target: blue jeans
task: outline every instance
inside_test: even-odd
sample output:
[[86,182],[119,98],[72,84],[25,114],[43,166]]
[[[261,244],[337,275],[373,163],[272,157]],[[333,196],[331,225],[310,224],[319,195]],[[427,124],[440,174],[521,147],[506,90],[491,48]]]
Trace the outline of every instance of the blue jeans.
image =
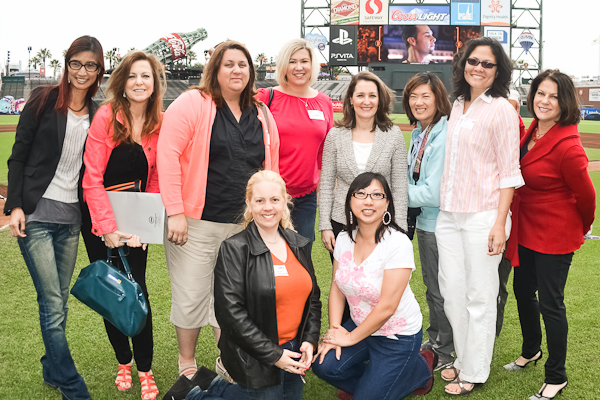
[[293,205],[294,205],[291,211],[291,217],[294,227],[299,234],[309,239],[310,239],[312,248],[312,243],[315,239],[315,226],[317,203],[317,195],[316,191],[314,191],[304,196],[292,199]]
[[[353,346],[342,348],[340,360],[336,359],[334,350],[328,351],[321,365],[318,361],[312,364],[312,369],[315,375],[341,390],[353,394],[355,400],[397,400],[403,398],[418,388],[423,387],[427,384],[432,375],[426,361],[419,353],[422,337],[422,330],[414,335],[395,335],[398,340],[391,339],[383,336],[370,336]],[[351,319],[343,325],[350,332],[357,327]]]
[[[281,378],[281,384],[259,389],[253,389],[237,384],[230,384],[217,376],[213,381],[208,389],[204,392],[197,386],[188,393],[185,400],[302,400],[303,394],[303,383],[299,375],[290,373],[280,370]],[[295,339],[280,346],[281,348],[293,351],[298,351],[299,347],[298,341]]]
[[19,246],[33,281],[37,294],[41,331],[46,352],[41,359],[44,383],[58,388],[66,399],[73,400],[81,400],[90,398],[89,392],[83,379],[76,369],[69,349],[65,334],[68,307],[67,302],[69,294],[69,288],[75,265],[79,240],[80,224],[68,225],[33,221],[26,224],[25,230],[26,238],[18,238]]

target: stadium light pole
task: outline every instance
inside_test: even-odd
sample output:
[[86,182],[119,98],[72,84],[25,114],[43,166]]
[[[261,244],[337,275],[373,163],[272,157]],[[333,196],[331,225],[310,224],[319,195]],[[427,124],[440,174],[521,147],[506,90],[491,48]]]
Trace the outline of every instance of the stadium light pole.
[[28,78],[30,81],[30,69],[31,71],[30,64],[30,55],[32,48],[30,45],[28,48],[29,55],[28,58],[28,66],[29,72],[28,71],[29,78]]

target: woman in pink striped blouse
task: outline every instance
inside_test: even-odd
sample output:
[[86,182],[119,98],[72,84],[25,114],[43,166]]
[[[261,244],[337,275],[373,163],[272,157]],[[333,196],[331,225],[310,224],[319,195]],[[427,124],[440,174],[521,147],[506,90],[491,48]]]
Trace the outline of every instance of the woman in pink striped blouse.
[[524,184],[519,167],[519,124],[517,114],[506,98],[511,80],[512,67],[511,62],[498,41],[486,37],[469,41],[455,62],[453,79],[455,102],[449,119],[444,168],[441,186],[441,205],[435,231],[439,254],[439,287],[445,303],[445,312],[452,327],[457,358],[453,365],[442,372],[442,379],[452,382],[444,389],[449,394],[456,395],[467,394],[488,379],[495,335],[496,301],[498,290],[498,267],[510,228],[509,209],[515,188]]

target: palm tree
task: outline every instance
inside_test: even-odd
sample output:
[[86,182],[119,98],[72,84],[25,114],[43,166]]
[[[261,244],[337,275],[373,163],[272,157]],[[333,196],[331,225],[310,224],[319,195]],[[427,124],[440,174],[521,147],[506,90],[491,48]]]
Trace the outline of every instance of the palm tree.
[[51,77],[54,79],[56,79],[56,68],[61,68],[60,61],[59,61],[55,59],[54,60],[50,60],[50,68],[54,68],[54,75]]
[[263,59],[266,59],[266,57],[265,53],[260,53],[256,56],[255,60],[259,65],[260,67],[263,63]]
[[190,66],[197,58],[197,53],[192,50],[191,50],[187,52],[186,57],[188,62],[188,66]]
[[44,67],[46,65],[45,62],[46,58],[51,59],[52,57],[51,53],[48,49],[44,48],[42,49],[40,49],[37,54],[37,58],[38,56],[43,62]]
[[66,58],[66,55],[68,50],[66,48],[64,51],[63,49],[62,56],[64,58]]
[[54,69],[53,79],[56,79],[56,69],[61,67],[61,65],[60,61],[56,59],[52,59],[49,63],[49,67],[50,67]]
[[40,64],[41,64],[41,62],[40,58],[36,55],[30,59],[30,61],[33,66],[34,70],[37,69],[37,65]]
[[135,52],[136,50],[136,48],[135,47],[131,47],[128,51],[127,53]]
[[116,52],[113,50],[107,50],[104,57],[108,60],[110,65],[110,69],[112,69],[112,65],[116,58]]

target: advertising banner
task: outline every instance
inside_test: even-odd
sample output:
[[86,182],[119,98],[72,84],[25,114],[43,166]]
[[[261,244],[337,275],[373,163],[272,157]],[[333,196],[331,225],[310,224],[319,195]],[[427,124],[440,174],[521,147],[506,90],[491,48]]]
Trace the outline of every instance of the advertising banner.
[[592,102],[600,102],[600,89],[594,89],[590,88],[589,91],[589,101]]
[[499,41],[507,54],[510,58],[510,27],[489,27],[485,26],[484,29],[484,36],[493,38]]
[[329,66],[337,66],[348,65],[353,66],[357,65],[357,26],[330,26],[330,55]]
[[486,26],[510,26],[511,20],[511,7],[510,0],[481,0],[481,25]]
[[388,24],[388,20],[389,0],[360,0],[360,25],[384,25]]
[[321,34],[309,33],[305,35],[305,39],[310,42],[313,46],[313,48],[323,51],[328,42],[327,38],[323,35]]
[[447,6],[431,6],[421,4],[417,5],[409,5],[389,6],[389,25],[450,25],[450,8]]
[[478,0],[451,0],[451,25],[458,25],[479,26],[481,21],[480,16],[481,18],[480,1]]
[[359,21],[359,0],[332,0],[331,4],[330,25],[358,25]]
[[166,42],[170,49],[173,61],[185,57],[187,52],[186,45],[180,35],[176,33],[173,33],[161,38],[164,42]]

